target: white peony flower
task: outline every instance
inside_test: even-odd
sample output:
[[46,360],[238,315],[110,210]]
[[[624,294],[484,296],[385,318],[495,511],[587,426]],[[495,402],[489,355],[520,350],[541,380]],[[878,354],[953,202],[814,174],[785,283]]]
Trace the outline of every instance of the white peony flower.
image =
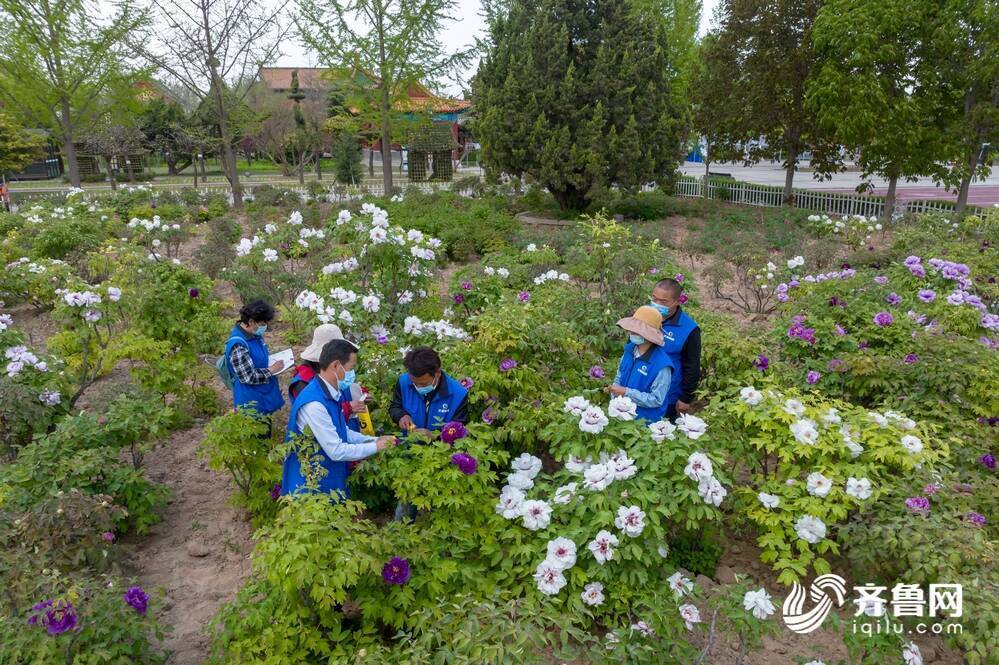
[[601,491],[607,488],[614,481],[614,472],[610,465],[606,464],[593,464],[584,471],[584,487],[591,491]]
[[626,396],[618,396],[611,399],[608,408],[608,416],[626,421],[634,420],[637,414],[637,405],[631,399]]
[[538,500],[527,500],[522,503],[521,512],[524,526],[531,531],[535,531],[549,527],[552,509],[548,503]]
[[685,604],[679,607],[679,612],[682,619],[683,619],[688,630],[693,630],[694,624],[701,622],[701,620],[698,608],[692,604]]
[[347,210],[341,210],[338,215],[336,225],[340,226],[347,223],[351,220],[351,213]]
[[297,210],[292,212],[288,219],[288,223],[295,226],[303,224],[303,217],[300,211]]
[[116,287],[109,287],[107,290],[107,295],[109,300],[113,302],[117,302],[120,300],[122,293],[121,289]]
[[619,507],[617,516],[615,520],[615,526],[629,536],[633,538],[639,536],[645,528],[645,512],[641,510],[638,506],[632,506],[626,507]]
[[371,295],[362,297],[362,306],[365,311],[374,313],[380,310],[380,300],[377,296]]
[[660,444],[665,439],[675,440],[676,425],[667,420],[663,420],[653,423],[648,426],[652,436],[653,440]]
[[832,485],[831,480],[818,472],[812,472],[806,478],[806,487],[809,494],[815,496],[822,498],[826,497],[830,492]]
[[902,655],[905,665],[923,665],[923,659],[919,648],[914,642],[909,642],[903,647]]
[[681,414],[677,419],[676,425],[678,430],[687,435],[690,439],[695,440],[699,438],[705,433],[707,426],[704,420],[690,414]]
[[533,476],[519,472],[516,472],[508,475],[507,480],[508,485],[522,491],[530,490],[534,485]]
[[369,235],[370,240],[374,244],[381,244],[385,242],[387,238],[387,232],[382,228],[376,226],[370,230]]
[[598,582],[593,582],[586,585],[581,595],[582,600],[586,605],[593,606],[600,606],[604,601],[603,586]]
[[744,609],[751,612],[758,619],[765,620],[775,612],[775,608],[770,595],[763,587],[755,591],[747,591],[744,596],[743,603]]
[[413,316],[405,317],[404,324],[404,332],[407,334],[420,334],[422,325],[421,320],[417,317]]
[[547,561],[562,570],[566,570],[572,567],[576,563],[577,549],[575,543],[567,538],[561,537],[548,541],[547,548]]
[[881,427],[887,427],[889,423],[887,417],[879,413],[875,412],[870,412],[868,414],[873,421]]
[[713,506],[718,507],[726,496],[728,492],[716,478],[712,477],[699,481],[698,488],[699,493],[705,503]]
[[863,446],[858,443],[851,441],[847,441],[845,444],[848,449],[850,450],[852,459],[855,459],[861,455],[865,450]]
[[849,477],[846,486],[846,494],[860,500],[865,500],[872,495],[872,484],[868,478],[862,478],[858,479],[853,477]]
[[570,503],[577,493],[578,484],[574,482],[559,487],[555,490],[553,501],[554,503],[564,505]]
[[667,579],[670,588],[673,592],[675,597],[679,598],[693,591],[694,586],[691,580],[683,575],[680,571],[677,571]]
[[761,403],[764,397],[763,393],[751,386],[745,386],[740,391],[740,398],[742,401],[750,406],[756,406]]
[[650,638],[656,637],[656,633],[646,621],[642,620],[630,625],[630,629],[639,631],[643,636]]
[[901,438],[900,444],[912,454],[918,454],[923,449],[923,445],[920,439],[913,435],[906,435]]
[[780,500],[778,496],[759,491],[758,498],[762,505],[769,510],[778,507],[780,503]]
[[800,419],[790,425],[790,430],[795,439],[799,442],[809,445],[814,445],[818,439],[819,433],[815,422],[809,419]]
[[710,460],[704,453],[698,452],[694,452],[688,458],[688,463],[684,470],[685,475],[692,480],[697,481],[713,477],[713,468]]
[[501,494],[499,501],[496,506],[496,512],[507,519],[514,519],[520,516],[522,505],[525,499],[524,493],[520,490],[511,486],[505,486]]
[[565,464],[566,469],[573,473],[584,473],[592,464],[592,458],[587,457],[585,461],[571,454]]
[[273,249],[268,248],[263,250],[263,260],[267,262],[276,262],[278,259],[278,253]]
[[805,406],[801,401],[794,399],[787,399],[783,406],[783,411],[788,414],[800,418],[805,412]]
[[618,545],[618,540],[616,536],[610,532],[605,530],[600,530],[592,541],[588,544],[588,548],[593,554],[598,563],[603,564],[613,559],[614,551],[614,547]]
[[566,580],[560,569],[547,560],[539,564],[534,575],[538,589],[544,594],[549,596],[557,594],[566,584]]
[[623,449],[616,453],[605,463],[612,471],[614,480],[619,481],[628,479],[634,476],[637,472],[637,468],[634,460],[629,457]]
[[566,400],[563,406],[563,410],[565,413],[569,413],[576,417],[582,416],[590,404],[583,396],[573,396]]
[[609,421],[607,417],[599,406],[591,405],[584,410],[580,418],[579,425],[579,429],[584,432],[594,434],[599,434],[605,428]]
[[834,424],[839,424],[843,421],[838,412],[835,408],[829,408],[827,412],[822,416],[822,420],[827,424],[833,425]]
[[540,471],[542,467],[542,459],[525,452],[512,461],[511,466],[516,473],[522,474],[533,479]]
[[796,521],[795,530],[799,538],[811,544],[819,543],[826,535],[826,526],[819,518],[809,515],[803,515]]
[[534,252],[537,251],[537,247],[535,243],[531,243],[527,245],[526,250],[526,251],[530,252]]
[[508,269],[504,268],[500,268],[496,270],[496,272],[500,277],[505,278],[509,277],[510,273]]

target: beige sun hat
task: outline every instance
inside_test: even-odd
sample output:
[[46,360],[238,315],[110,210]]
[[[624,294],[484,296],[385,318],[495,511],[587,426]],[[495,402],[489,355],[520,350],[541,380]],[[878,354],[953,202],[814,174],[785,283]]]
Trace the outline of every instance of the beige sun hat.
[[623,318],[618,321],[617,325],[626,331],[639,335],[658,346],[662,346],[664,342],[661,328],[662,324],[662,315],[652,306],[643,306],[638,308],[632,316]]
[[300,355],[301,359],[319,363],[323,347],[332,340],[345,339],[340,328],[334,324],[324,324],[317,327],[314,332],[312,342],[309,346],[304,349]]

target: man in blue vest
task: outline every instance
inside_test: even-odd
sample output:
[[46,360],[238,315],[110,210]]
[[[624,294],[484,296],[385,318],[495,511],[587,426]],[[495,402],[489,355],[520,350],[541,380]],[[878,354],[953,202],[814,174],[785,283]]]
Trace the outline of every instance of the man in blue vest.
[[636,404],[636,417],[652,423],[663,419],[667,409],[667,396],[674,370],[672,362],[663,349],[662,318],[655,308],[648,306],[638,307],[633,316],[624,318],[617,322],[618,326],[630,333],[613,384],[605,390],[615,396],[626,396]]
[[233,396],[235,408],[251,408],[269,420],[269,416],[283,407],[284,401],[275,374],[283,369],[283,360],[268,365],[269,351],[264,339],[264,333],[275,315],[274,307],[262,300],[254,300],[240,309],[240,318],[231,332],[225,348],[226,363],[233,378]]
[[431,436],[449,422],[457,421],[467,425],[468,419],[467,390],[456,380],[443,372],[439,355],[431,347],[415,347],[406,354],[403,364],[407,371],[399,377],[389,408],[389,413],[393,421],[397,423],[404,433],[413,432]]
[[[378,438],[361,434],[347,428],[340,400],[351,398],[341,388],[350,372],[355,369],[357,358],[357,347],[346,339],[329,341],[322,349],[319,362],[320,372],[295,398],[290,412],[286,440],[309,432],[319,445],[318,461],[326,474],[319,480],[316,492],[332,494],[333,498],[349,498],[347,462],[368,458],[394,444],[395,439],[391,435]],[[285,458],[280,492],[285,495],[309,491],[306,478],[302,471],[298,452],[292,452]]]
[[691,405],[695,398],[701,374],[701,333],[697,324],[691,317],[681,310],[680,301],[683,287],[676,280],[667,278],[659,281],[652,290],[651,305],[656,308],[663,317],[662,331],[664,338],[663,348],[671,359],[676,370],[673,374],[672,381],[667,397],[667,417],[674,422],[678,415],[692,412]]

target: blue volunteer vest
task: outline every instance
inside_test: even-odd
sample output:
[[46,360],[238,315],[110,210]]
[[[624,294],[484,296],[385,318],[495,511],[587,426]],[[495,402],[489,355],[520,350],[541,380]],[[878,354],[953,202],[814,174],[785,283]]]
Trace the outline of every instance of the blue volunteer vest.
[[[298,426],[298,414],[302,407],[312,402],[319,402],[326,408],[338,434],[343,442],[347,441],[347,429],[341,406],[338,400],[333,398],[324,382],[313,378],[293,402],[290,412],[286,436],[286,441],[303,433]],[[326,475],[319,482],[319,493],[330,493],[335,500],[340,497],[349,498],[347,483],[348,470],[347,461],[332,461],[320,447],[318,454],[321,459],[320,464],[326,471]],[[291,452],[284,461],[281,488],[282,495],[304,492],[306,480],[302,472],[297,452]]]
[[[677,373],[675,367],[666,352],[660,347],[653,345],[643,354],[636,358],[634,354],[635,345],[630,341],[625,344],[625,348],[619,366],[622,387],[631,388],[644,393],[650,392],[655,380],[663,369],[667,367],[673,368],[673,374]],[[638,418],[651,422],[662,420],[667,410],[668,402],[664,401],[659,407],[638,407],[636,413]]]
[[666,407],[671,406],[677,402],[683,393],[683,370],[681,358],[681,353],[688,336],[699,326],[693,319],[681,310],[675,321],[663,324],[662,328],[664,339],[663,349],[669,357],[674,369],[669,390],[666,399]]
[[440,430],[444,425],[453,420],[453,415],[467,395],[467,390],[457,381],[443,372],[441,384],[435,392],[429,404],[424,397],[418,393],[408,373],[400,376],[398,382],[402,398],[403,409],[409,414],[416,427],[431,430]]
[[267,383],[256,385],[248,385],[241,382],[236,378],[231,362],[230,355],[234,345],[241,344],[247,347],[255,367],[263,369],[268,368],[269,350],[261,335],[249,335],[236,323],[225,346],[225,357],[228,368],[233,377],[233,391],[234,405],[237,409],[242,406],[251,406],[258,412],[262,414],[270,414],[282,408],[284,404],[284,400],[280,390],[277,378],[273,376]]

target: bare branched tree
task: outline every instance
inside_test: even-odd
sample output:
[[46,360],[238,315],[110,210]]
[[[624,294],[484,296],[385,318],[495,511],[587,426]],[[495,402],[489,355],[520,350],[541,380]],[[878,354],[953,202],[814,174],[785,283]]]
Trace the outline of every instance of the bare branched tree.
[[287,33],[288,27],[280,18],[287,4],[284,0],[271,7],[257,0],[148,0],[154,28],[135,47],[150,62],[202,101],[213,103],[218,124],[219,150],[224,171],[232,189],[234,207],[242,207],[242,197],[232,130],[229,120],[230,105],[244,99],[260,66],[275,59],[279,54],[280,43]]

